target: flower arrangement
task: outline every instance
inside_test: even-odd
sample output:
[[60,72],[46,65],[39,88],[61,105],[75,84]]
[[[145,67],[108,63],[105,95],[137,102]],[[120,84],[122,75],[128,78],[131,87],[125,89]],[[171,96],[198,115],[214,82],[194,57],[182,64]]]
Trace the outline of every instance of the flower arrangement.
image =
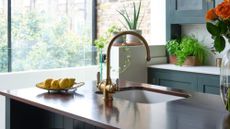
[[210,9],[206,14],[206,18],[207,24],[206,22],[206,27],[208,31],[212,36],[212,39],[214,39],[214,50],[218,52],[222,52],[224,50],[226,43],[226,38],[230,43],[230,0],[224,0],[223,2],[218,5],[217,6],[217,7]]

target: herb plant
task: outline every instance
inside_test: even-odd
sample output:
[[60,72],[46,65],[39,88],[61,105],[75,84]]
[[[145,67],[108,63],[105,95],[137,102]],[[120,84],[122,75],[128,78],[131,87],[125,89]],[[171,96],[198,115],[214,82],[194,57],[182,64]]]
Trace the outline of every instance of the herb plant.
[[121,31],[121,30],[118,26],[114,25],[113,25],[109,27],[107,31],[108,33],[112,34],[113,33],[117,33]]
[[166,43],[166,48],[170,56],[171,55],[175,55],[176,54],[176,50],[177,52],[179,48],[179,44],[177,40],[176,39],[168,41],[167,45]]
[[167,45],[166,44],[167,51],[168,51],[170,55],[176,55],[177,61],[177,65],[181,65],[180,66],[184,63],[188,56],[194,56],[198,59],[199,63],[203,64],[205,60],[207,53],[206,47],[205,47],[195,38],[191,36],[185,36],[180,39],[182,40],[173,40],[169,41]]
[[95,43],[95,44],[98,49],[103,49],[107,43],[108,41],[105,37],[101,36],[93,42]]

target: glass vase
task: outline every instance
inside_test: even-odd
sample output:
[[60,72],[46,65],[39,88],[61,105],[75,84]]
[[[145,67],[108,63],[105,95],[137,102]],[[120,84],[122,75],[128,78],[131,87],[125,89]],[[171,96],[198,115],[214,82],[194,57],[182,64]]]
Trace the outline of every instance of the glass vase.
[[230,112],[230,49],[229,49],[224,56],[222,60],[220,74],[220,94],[226,109],[227,110]]
[[103,56],[102,49],[100,49],[99,57],[100,71],[100,78],[102,81],[103,77]]

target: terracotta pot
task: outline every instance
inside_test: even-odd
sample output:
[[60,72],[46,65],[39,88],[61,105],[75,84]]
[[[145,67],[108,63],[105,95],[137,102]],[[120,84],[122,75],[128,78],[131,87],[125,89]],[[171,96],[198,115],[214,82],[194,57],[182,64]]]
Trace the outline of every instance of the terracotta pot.
[[172,64],[176,64],[177,60],[175,55],[170,55],[169,58],[169,63]]
[[186,66],[196,66],[201,65],[201,64],[198,59],[199,58],[197,58],[194,56],[188,56],[183,65]]

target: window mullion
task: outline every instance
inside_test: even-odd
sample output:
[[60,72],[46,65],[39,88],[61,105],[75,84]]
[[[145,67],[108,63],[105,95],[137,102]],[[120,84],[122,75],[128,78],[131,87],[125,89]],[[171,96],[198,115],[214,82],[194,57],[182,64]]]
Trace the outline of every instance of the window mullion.
[[[97,0],[93,0],[92,3],[92,39],[91,37],[92,41],[92,46],[96,46],[94,45],[94,41],[97,37]],[[95,51],[94,47],[92,47],[92,64],[96,64],[96,60],[97,52],[93,52]]]
[[12,44],[11,40],[12,42],[11,37],[11,0],[8,0],[7,7],[7,37],[8,51],[8,72],[11,72],[12,70],[12,46],[11,42]]

